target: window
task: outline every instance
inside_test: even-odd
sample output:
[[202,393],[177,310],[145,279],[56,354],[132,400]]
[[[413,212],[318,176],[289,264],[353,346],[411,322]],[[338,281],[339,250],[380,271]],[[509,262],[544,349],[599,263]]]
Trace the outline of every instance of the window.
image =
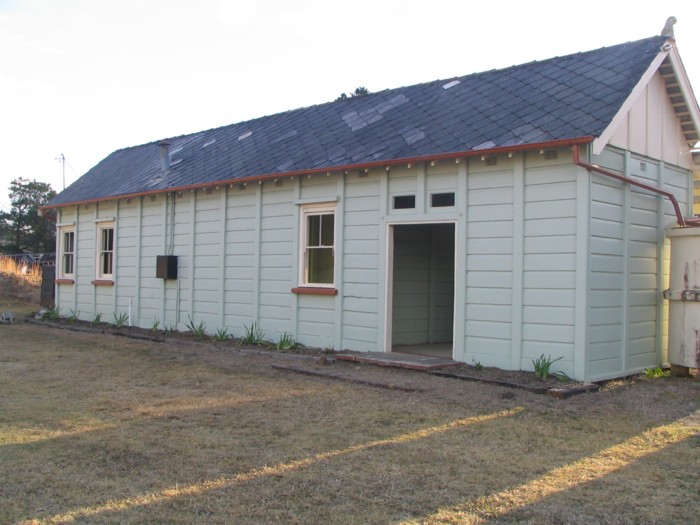
[[324,204],[302,207],[302,219],[301,236],[302,244],[301,285],[327,286],[331,287],[334,283],[335,225],[335,205]]
[[393,209],[415,209],[415,195],[406,195],[404,196],[394,196],[393,200],[394,204]]
[[75,231],[72,229],[61,229],[59,235],[59,273],[59,278],[72,278],[74,274],[75,246]]
[[437,193],[431,194],[431,207],[451,207],[455,205],[455,192],[450,192],[448,193]]
[[99,225],[98,230],[98,243],[96,279],[111,279],[113,275],[114,253],[114,223],[104,223]]

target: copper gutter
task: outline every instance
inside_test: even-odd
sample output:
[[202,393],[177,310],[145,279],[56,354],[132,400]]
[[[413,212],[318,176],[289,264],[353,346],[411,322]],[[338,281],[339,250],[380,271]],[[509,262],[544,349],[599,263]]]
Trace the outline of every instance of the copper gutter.
[[79,205],[92,204],[97,202],[123,200],[176,192],[192,191],[201,189],[287,178],[298,176],[344,172],[355,170],[367,170],[373,168],[389,168],[394,166],[424,162],[436,161],[514,153],[520,151],[559,148],[569,146],[577,147],[581,144],[591,143],[594,138],[590,136],[556,140],[531,144],[525,144],[432,155],[405,158],[317,168],[277,173],[270,173],[241,178],[226,179],[205,183],[161,189],[75,201],[51,206],[41,206],[40,210],[55,209]]
[[684,227],[696,227],[700,226],[700,218],[693,218],[685,219],[683,215],[676,197],[670,192],[657,187],[646,184],[631,178],[608,170],[596,165],[580,160],[579,144],[573,144],[572,147],[574,164],[586,169],[631,185],[645,190],[649,192],[664,196],[668,198],[673,206],[679,226]]

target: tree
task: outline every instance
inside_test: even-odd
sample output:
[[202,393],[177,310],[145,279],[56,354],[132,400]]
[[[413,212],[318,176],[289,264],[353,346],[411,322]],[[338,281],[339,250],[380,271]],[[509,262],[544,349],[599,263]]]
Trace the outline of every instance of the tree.
[[354,97],[366,96],[370,94],[370,91],[366,88],[361,86],[356,88],[353,92],[351,92],[349,97],[346,93],[341,93],[336,99],[336,101],[340,100],[344,100],[348,98]]
[[11,203],[10,212],[0,212],[0,236],[4,241],[0,250],[6,253],[34,253],[53,252],[55,248],[55,213],[45,213],[40,217],[39,212],[39,207],[48,203],[56,194],[49,184],[19,177],[11,182],[9,195]]

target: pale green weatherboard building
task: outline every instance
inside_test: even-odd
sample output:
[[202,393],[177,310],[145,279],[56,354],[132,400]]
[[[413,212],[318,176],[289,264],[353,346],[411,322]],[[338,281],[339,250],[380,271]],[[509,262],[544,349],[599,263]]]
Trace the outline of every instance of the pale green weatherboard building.
[[[532,359],[544,354],[559,359],[556,368],[577,379],[596,380],[617,377],[665,362],[667,342],[667,305],[661,294],[668,282],[668,251],[663,229],[692,214],[692,147],[699,139],[700,113],[672,36],[662,36],[529,64],[359,96],[116,151],[55,198],[49,206],[58,210],[57,305],[63,316],[75,311],[84,320],[128,315],[134,326],[186,329],[186,322],[205,323],[210,334],[223,327],[238,337],[255,323],[271,341],[286,333],[304,345],[374,352],[435,348],[457,360],[510,369],[532,370]],[[670,199],[653,188],[676,197],[677,214]]]

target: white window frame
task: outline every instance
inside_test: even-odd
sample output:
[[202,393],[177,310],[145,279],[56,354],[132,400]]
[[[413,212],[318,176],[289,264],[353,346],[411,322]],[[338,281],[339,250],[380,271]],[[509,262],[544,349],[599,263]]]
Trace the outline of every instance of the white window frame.
[[[335,203],[317,203],[302,205],[300,209],[299,276],[299,287],[330,288],[335,288],[336,264],[335,260],[337,236],[336,205]],[[333,244],[320,246],[325,249],[330,248],[333,254],[333,282],[329,283],[318,283],[309,281],[309,258],[308,233],[309,218],[313,216],[322,216],[324,215],[332,215],[334,219],[333,234]]]
[[[111,221],[107,222],[98,222],[96,230],[96,260],[95,275],[97,280],[113,280],[114,272],[114,268],[116,261],[116,236],[115,223]],[[112,235],[111,237],[112,241],[111,250],[107,250],[103,249],[103,235],[108,230],[112,230]],[[103,258],[104,254],[109,254],[111,262],[110,268],[111,272],[104,271]]]
[[[75,274],[75,265],[76,261],[75,252],[76,230],[74,225],[69,227],[59,227],[58,244],[58,274],[59,278],[73,279]],[[72,234],[72,250],[67,252],[66,240],[65,235]],[[67,256],[70,256],[71,265],[70,266],[71,272],[66,271],[65,263]]]

